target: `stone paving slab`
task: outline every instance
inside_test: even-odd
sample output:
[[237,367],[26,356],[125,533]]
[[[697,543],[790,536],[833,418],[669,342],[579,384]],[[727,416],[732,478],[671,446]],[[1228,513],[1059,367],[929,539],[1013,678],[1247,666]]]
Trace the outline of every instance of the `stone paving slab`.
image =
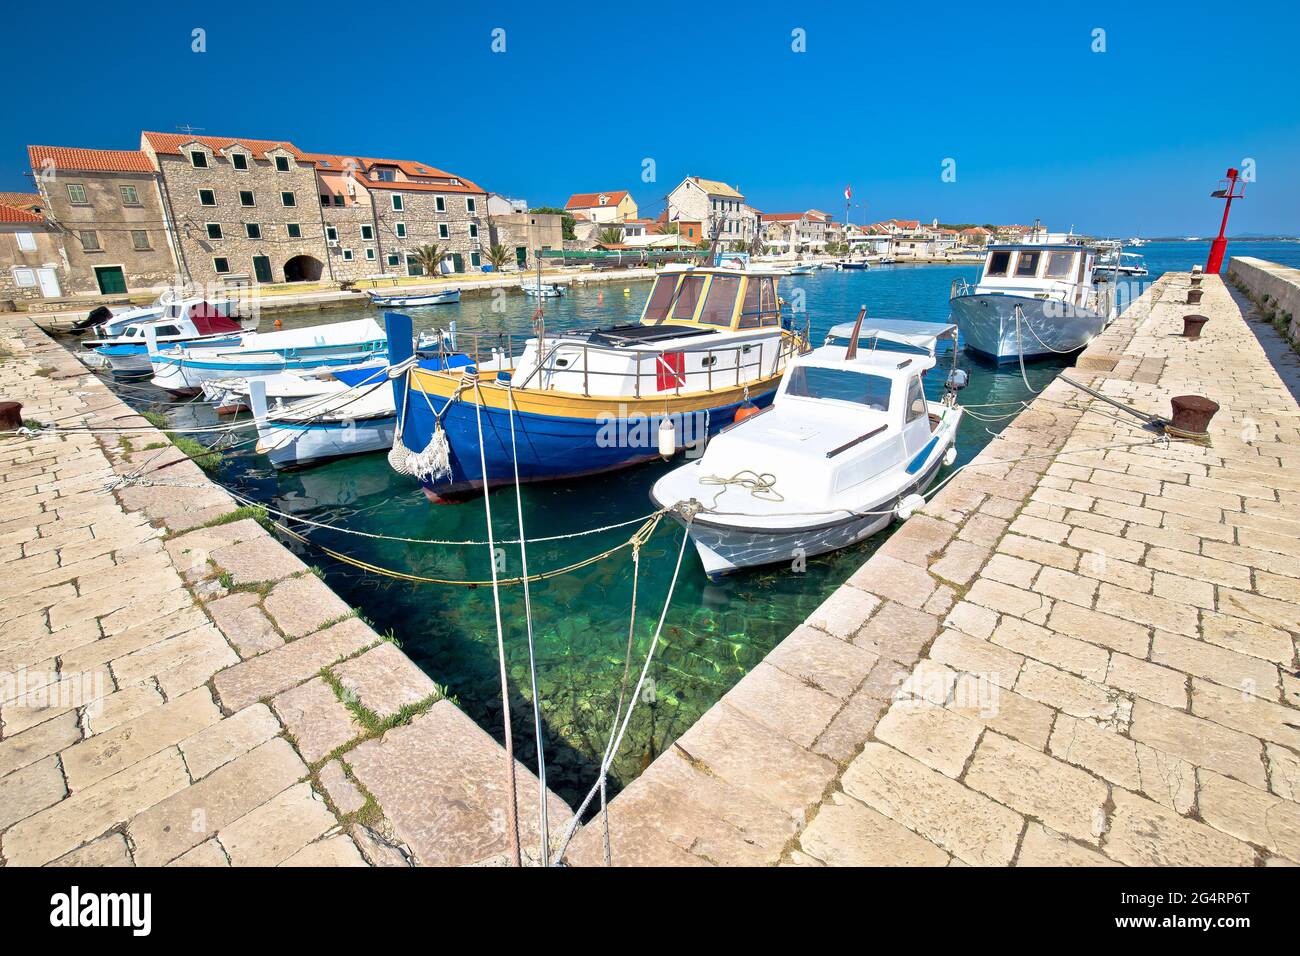
[[[1080,356],[1069,377],[1143,411],[1168,416],[1173,395],[1204,394],[1221,404],[1206,444],[1155,441],[1136,421],[1058,379],[794,632],[609,806],[614,862],[800,865],[1300,865],[1300,478],[1300,358],[1216,276],[1206,277],[1200,313],[1211,317],[1199,343],[1180,338],[1188,277],[1163,276]],[[777,860],[756,852],[756,843],[715,836],[759,831],[773,807],[795,828]],[[602,829],[595,820],[570,847],[573,862],[603,863]],[[714,792],[721,781],[737,791],[724,801]]]

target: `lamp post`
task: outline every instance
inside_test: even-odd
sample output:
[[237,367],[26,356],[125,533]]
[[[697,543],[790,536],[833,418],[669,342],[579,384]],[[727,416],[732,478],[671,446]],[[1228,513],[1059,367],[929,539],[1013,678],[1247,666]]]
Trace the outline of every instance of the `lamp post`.
[[1205,268],[1205,273],[1218,274],[1221,270],[1227,242],[1225,233],[1232,200],[1244,196],[1244,184],[1239,177],[1239,170],[1230,167],[1226,174],[1226,185],[1212,192],[1211,197],[1225,200],[1225,206],[1218,236],[1213,240]]

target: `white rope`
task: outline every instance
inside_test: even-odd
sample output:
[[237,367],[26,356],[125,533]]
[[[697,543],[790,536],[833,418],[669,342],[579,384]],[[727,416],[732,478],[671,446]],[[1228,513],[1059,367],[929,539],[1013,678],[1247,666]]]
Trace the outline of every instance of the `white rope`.
[[617,735],[607,749],[599,771],[600,779],[592,786],[568,825],[558,851],[552,859],[553,866],[559,864],[577,829],[581,816],[599,791],[622,742],[653,659],[663,628],[679,576],[689,536],[689,518],[682,539],[682,543],[660,617],[643,666],[631,696],[627,710]]

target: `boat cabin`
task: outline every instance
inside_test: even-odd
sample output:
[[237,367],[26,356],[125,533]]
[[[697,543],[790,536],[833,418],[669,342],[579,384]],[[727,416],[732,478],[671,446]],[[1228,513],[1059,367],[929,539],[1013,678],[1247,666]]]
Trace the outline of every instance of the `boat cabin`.
[[1001,244],[988,247],[981,277],[975,294],[997,293],[1072,302],[1083,306],[1092,288],[1092,279],[1095,251],[1078,244],[1040,243],[1036,244]]
[[695,325],[733,331],[780,326],[781,317],[776,284],[781,273],[720,267],[666,269],[657,275],[640,320],[643,325]]

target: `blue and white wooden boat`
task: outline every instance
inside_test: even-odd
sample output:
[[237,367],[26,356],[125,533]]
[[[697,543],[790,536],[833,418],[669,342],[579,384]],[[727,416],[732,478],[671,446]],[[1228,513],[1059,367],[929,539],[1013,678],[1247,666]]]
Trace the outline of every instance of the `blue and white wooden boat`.
[[[292,400],[268,395],[268,386],[274,379],[253,379],[248,382],[248,393],[258,435],[257,452],[265,454],[276,469],[299,467],[335,458],[392,448],[397,423],[393,390],[389,385],[387,362],[334,370],[328,376],[303,378],[303,387]],[[441,355],[417,360],[419,367],[430,370],[458,369],[471,365],[466,355]]]
[[522,281],[520,288],[525,294],[530,296],[546,298],[564,296],[565,288],[561,285],[553,283],[546,283],[536,279]]
[[86,364],[107,365],[116,377],[134,377],[152,374],[145,329],[150,329],[160,347],[221,348],[238,347],[247,333],[256,329],[259,320],[255,316],[237,319],[228,316],[222,307],[203,302],[185,305],[176,317],[134,323],[127,326],[121,335],[106,338],[85,340],[82,344],[99,362],[90,361]]
[[[924,503],[917,496],[932,484],[941,467],[956,460],[955,441],[963,410],[956,404],[956,392],[966,381],[956,365],[956,326],[890,320],[863,327],[864,310],[857,323],[834,327],[826,345],[792,360],[770,407],[731,426],[710,442],[702,457],[665,474],[654,484],[650,498],[661,509],[688,503],[695,513],[689,523],[678,509],[671,514],[688,529],[705,571],[712,578],[747,567],[794,561],[857,544]],[[924,390],[924,374],[936,366],[938,340],[950,340],[953,368],[940,401],[929,401]]]
[[[763,405],[769,400],[789,359],[808,346],[802,333],[782,329],[775,271],[673,266],[658,273],[638,324],[529,337],[520,356],[505,355],[491,364],[476,361],[477,376],[415,369],[394,382],[401,432],[389,461],[397,471],[416,476],[431,500],[454,498],[514,479],[515,460],[510,433],[513,419],[520,480],[542,481],[610,471],[697,445],[732,421],[741,405]],[[391,363],[401,363],[409,354],[411,319],[395,313],[386,313]],[[461,349],[477,358],[480,350],[467,347],[468,333],[459,333]]]
[[238,346],[230,349],[178,348],[160,351],[155,344],[150,345],[149,354],[154,374],[152,384],[178,395],[198,394],[206,381],[228,378],[254,378],[292,370],[343,367],[360,363],[382,354],[387,345],[383,330],[372,318],[334,324],[266,333],[249,333]]
[[451,304],[459,302],[461,293],[460,288],[453,288],[430,293],[383,295],[370,291],[366,293],[372,304],[380,308],[403,307],[414,307],[444,304]]
[[949,304],[967,350],[991,362],[1006,363],[1072,353],[1083,348],[1115,318],[1116,299],[1105,283],[1096,284],[1094,274],[1095,249],[1075,243],[1043,243],[989,245],[980,281],[974,287],[964,279],[953,280]]

